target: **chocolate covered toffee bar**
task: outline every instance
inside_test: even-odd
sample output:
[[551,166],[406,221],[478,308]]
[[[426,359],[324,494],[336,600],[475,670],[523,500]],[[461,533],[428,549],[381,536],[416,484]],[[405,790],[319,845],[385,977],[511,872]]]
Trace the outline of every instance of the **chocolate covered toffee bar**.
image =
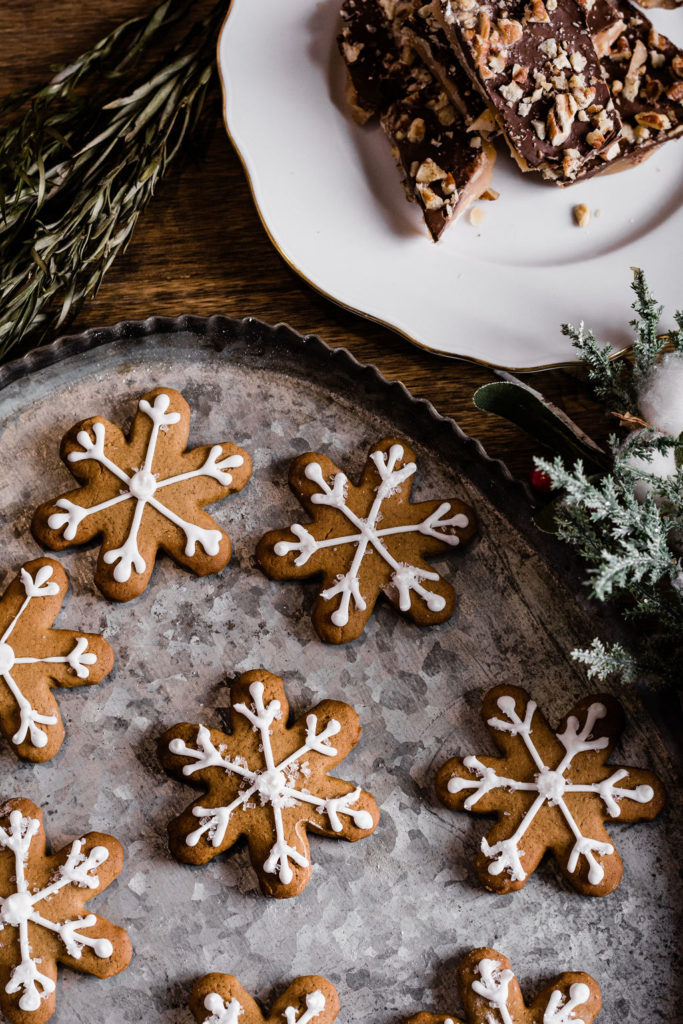
[[665,142],[683,134],[683,53],[669,40],[655,30],[647,17],[627,0],[585,0],[588,25],[622,124],[622,134],[608,165],[599,157],[587,166],[582,176],[588,176],[606,170],[621,170],[644,159]]
[[495,126],[495,119],[457,59],[438,18],[431,1],[418,6],[401,26],[401,37],[417,54],[441,85],[451,103],[464,119],[468,127],[490,133]]
[[339,46],[348,68],[352,109],[357,120],[365,121],[377,112],[400,171],[403,185],[409,200],[419,203],[431,237],[437,241],[448,224],[453,221],[489,187],[495,155],[493,147],[478,133],[468,131],[462,116],[451,104],[444,90],[410,48],[400,43],[402,22],[415,5],[381,0],[345,0],[342,9],[343,26]]
[[457,219],[490,185],[495,155],[494,147],[478,133],[468,132],[460,116],[449,102],[444,91],[425,66],[416,63],[410,68],[405,94],[391,105],[381,119],[382,126],[389,139],[393,155],[400,170],[404,187],[409,199],[415,199],[421,205],[425,222],[434,241],[438,240],[448,223]]
[[345,0],[341,8],[342,28],[338,38],[338,45],[347,69],[347,99],[354,119],[362,125],[382,111],[402,92],[402,68],[390,24],[378,0]]
[[537,170],[550,180],[566,184],[576,179],[585,165],[600,153],[609,154],[622,129],[586,23],[586,15],[577,0],[463,0],[435,0],[437,13],[455,53],[485,101],[492,109],[514,157],[523,170]]

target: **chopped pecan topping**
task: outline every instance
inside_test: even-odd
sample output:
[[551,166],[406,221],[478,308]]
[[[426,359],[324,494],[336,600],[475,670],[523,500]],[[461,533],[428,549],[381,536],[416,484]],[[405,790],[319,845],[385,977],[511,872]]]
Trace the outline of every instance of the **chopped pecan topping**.
[[647,50],[642,41],[638,39],[635,44],[627,73],[624,80],[624,87],[623,94],[625,99],[631,101],[635,100],[639,91],[641,79],[647,59]]
[[635,114],[635,119],[638,125],[657,131],[663,131],[671,128],[671,122],[668,116],[660,112],[654,111],[646,111]]
[[541,23],[549,21],[549,15],[543,0],[530,0],[526,7],[525,14],[527,21],[531,23]]
[[578,108],[574,97],[567,93],[561,93],[556,97],[554,105],[547,118],[547,125],[549,141],[554,146],[558,146],[567,140],[570,134],[575,115]]
[[625,30],[626,26],[623,20],[620,19],[593,35],[593,42],[597,55],[604,58],[609,52],[612,46]]
[[505,85],[501,85],[500,89],[500,93],[506,101],[509,106],[513,106],[521,100],[524,94],[522,89],[516,82],[512,81]]
[[430,157],[423,161],[418,170],[416,176],[416,182],[423,184],[430,184],[435,181],[443,180],[447,176],[447,172],[437,165]]
[[577,225],[582,228],[587,226],[590,220],[591,213],[589,208],[583,203],[574,206],[573,211],[574,218]]
[[498,32],[503,46],[507,47],[512,45],[521,39],[523,34],[523,28],[519,21],[504,19],[498,20],[497,25]]
[[426,210],[437,210],[444,206],[444,200],[439,196],[426,184],[418,183],[416,189]]

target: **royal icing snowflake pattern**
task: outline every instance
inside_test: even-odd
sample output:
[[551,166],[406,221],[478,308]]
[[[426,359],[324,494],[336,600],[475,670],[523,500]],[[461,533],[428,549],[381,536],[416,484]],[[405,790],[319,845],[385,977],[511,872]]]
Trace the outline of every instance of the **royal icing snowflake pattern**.
[[317,976],[309,976],[296,979],[276,1002],[270,1015],[266,1018],[252,998],[232,975],[210,974],[199,980],[194,987],[190,1005],[198,1024],[332,1024],[339,1012],[339,1001],[336,991],[329,981]]
[[473,510],[458,500],[409,502],[417,466],[409,447],[388,438],[371,450],[359,487],[352,486],[345,474],[323,455],[307,454],[294,461],[290,473],[290,484],[315,521],[307,525],[295,524],[288,530],[271,532],[262,539],[256,552],[263,568],[272,578],[285,579],[322,575],[324,580],[314,612],[314,625],[323,639],[343,643],[360,635],[380,594],[420,625],[436,624],[451,616],[456,601],[451,586],[424,560],[428,556],[443,554],[469,541],[477,528]]
[[[28,800],[14,800],[3,806],[0,816],[0,961],[10,976],[0,993],[0,1005],[5,1016],[12,1021],[26,1021],[26,1014],[37,1024],[51,1017],[55,1007],[57,961],[76,961],[79,970],[106,978],[126,968],[132,953],[126,933],[95,914],[84,912],[84,904],[96,893],[106,888],[121,870],[122,856],[119,844],[112,837],[95,834],[74,841],[68,850],[51,857],[45,855],[45,841],[40,810]],[[57,936],[61,951],[55,952],[54,940],[48,936]]]
[[97,683],[112,669],[113,651],[101,636],[48,628],[56,619],[68,588],[67,577],[59,563],[48,559],[39,559],[24,565],[0,600],[0,687],[4,687],[0,727],[20,755],[29,760],[40,762],[53,757],[63,742],[64,730],[59,712],[50,686],[72,687]]
[[186,450],[190,419],[189,407],[178,391],[158,389],[142,397],[128,440],[114,424],[98,417],[80,423],[67,434],[62,447],[62,458],[84,486],[39,508],[32,527],[39,541],[57,550],[102,535],[103,542],[95,580],[105,594],[118,600],[128,600],[145,590],[159,547],[200,575],[221,570],[230,558],[230,543],[227,535],[202,508],[243,488],[251,475],[251,462],[246,452],[229,443]]
[[309,825],[318,833],[355,840],[372,833],[379,816],[373,798],[358,787],[329,776],[326,772],[348,754],[360,736],[357,714],[348,705],[327,700],[291,727],[287,727],[288,707],[281,679],[262,671],[246,674],[233,686],[230,735],[198,725],[175,726],[160,742],[163,765],[180,777],[208,787],[208,800],[198,802],[171,826],[173,852],[179,859],[202,863],[232,846],[243,833],[249,838],[252,859],[259,872],[264,892],[291,897],[303,889],[310,878],[311,864],[304,826]]
[[[457,974],[462,1003],[465,1009],[466,1024],[527,1024],[531,1021],[541,1024],[592,1024],[600,1012],[601,1002],[600,988],[594,979],[583,973],[564,973],[544,988],[528,1009],[508,959],[494,949],[484,948],[471,951],[459,964]],[[405,1024],[460,1024],[464,1024],[459,1018],[420,1013]]]
[[605,762],[621,729],[622,715],[619,704],[607,695],[582,701],[564,721],[557,733],[552,732],[529,694],[519,688],[497,687],[487,695],[484,705],[484,717],[505,752],[504,759],[472,756],[450,760],[440,771],[438,785],[441,798],[451,808],[499,816],[489,838],[483,838],[477,867],[486,887],[495,891],[508,892],[522,887],[548,848],[553,850],[565,875],[580,892],[602,896],[617,887],[624,867],[602,824],[608,818],[626,822],[652,819],[665,803],[662,785],[654,774],[639,769],[608,766]]

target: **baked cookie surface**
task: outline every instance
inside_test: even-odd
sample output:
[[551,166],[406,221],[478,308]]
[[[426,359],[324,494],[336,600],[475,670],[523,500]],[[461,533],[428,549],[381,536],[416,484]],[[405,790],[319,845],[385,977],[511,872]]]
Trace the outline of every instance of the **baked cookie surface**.
[[402,441],[387,437],[371,448],[359,485],[355,486],[328,457],[310,452],[295,459],[289,471],[290,486],[314,522],[270,532],[257,545],[257,559],[268,576],[276,580],[306,579],[317,575],[323,579],[311,618],[320,638],[331,643],[343,643],[359,638],[381,594],[419,626],[443,623],[455,612],[455,591],[426,560],[447,553],[469,542],[477,531],[474,510],[457,499],[410,502],[416,467],[414,452]]
[[86,903],[109,886],[120,873],[123,866],[123,851],[118,841],[109,835],[93,832],[48,856],[41,810],[28,799],[14,799],[0,807],[0,1010],[11,1024],[44,1024],[56,1010],[57,962],[100,978],[112,977],[127,967],[133,955],[127,932],[86,909]]
[[606,762],[622,731],[624,718],[620,704],[610,695],[600,694],[584,698],[565,718],[554,733],[528,693],[519,687],[500,686],[488,691],[481,712],[503,757],[468,757],[451,759],[438,771],[437,791],[440,798],[450,809],[497,816],[497,822],[482,841],[476,867],[481,881],[492,892],[507,893],[522,888],[547,851],[553,852],[565,877],[581,894],[603,896],[618,888],[624,866],[603,824],[607,819],[627,823],[652,820],[666,803],[663,785],[652,772],[636,768],[616,767]]
[[61,458],[82,486],[40,506],[33,517],[32,530],[38,542],[56,551],[102,538],[94,580],[103,594],[113,600],[128,601],[140,595],[147,587],[159,549],[199,576],[221,571],[228,563],[231,552],[230,539],[203,508],[243,489],[251,475],[251,459],[246,451],[228,442],[186,450],[190,427],[190,407],[180,393],[170,388],[158,388],[141,397],[129,436],[107,420],[97,416],[80,422],[67,432],[61,444]]
[[43,763],[54,756],[61,747],[65,732],[58,705],[52,692],[52,686],[68,688],[99,683],[111,670],[114,660],[112,648],[101,635],[51,628],[59,613],[68,589],[68,577],[58,562],[45,558],[25,563],[0,599],[0,729],[22,759]]
[[340,1006],[336,989],[328,980],[319,976],[303,976],[295,979],[275,1003],[269,1015],[265,1015],[235,977],[225,974],[213,973],[200,978],[194,986],[190,1001],[190,1009],[199,1024],[284,1024],[310,1024],[314,1019],[316,1024],[332,1024],[339,1012]]
[[472,950],[460,963],[457,970],[458,985],[462,1004],[465,1010],[465,1022],[453,1015],[422,1012],[410,1018],[405,1024],[592,1024],[600,1012],[602,1003],[599,985],[589,974],[570,972],[561,974],[545,987],[528,1008],[508,958],[490,947]]
[[171,853],[182,862],[202,865],[233,846],[242,835],[247,838],[250,855],[264,894],[279,897],[293,897],[307,886],[312,872],[307,831],[354,841],[372,834],[380,818],[373,796],[353,784],[327,774],[344,759],[357,744],[361,731],[358,714],[346,703],[326,700],[288,727],[288,704],[282,679],[262,669],[243,674],[231,689],[230,733],[186,723],[174,726],[158,741],[161,764],[171,775],[207,790],[207,794],[169,824]]

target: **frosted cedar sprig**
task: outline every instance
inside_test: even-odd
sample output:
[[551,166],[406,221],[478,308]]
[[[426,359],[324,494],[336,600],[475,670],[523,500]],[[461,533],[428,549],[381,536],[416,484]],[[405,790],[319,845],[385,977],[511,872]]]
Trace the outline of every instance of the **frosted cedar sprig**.
[[571,337],[584,364],[594,393],[632,432],[609,438],[610,468],[594,475],[587,473],[580,459],[566,465],[562,458],[536,459],[534,465],[548,476],[552,489],[560,494],[553,506],[553,529],[587,564],[590,595],[601,602],[615,600],[625,620],[639,624],[637,653],[617,643],[605,643],[596,638],[588,648],[571,652],[574,658],[587,667],[588,676],[603,680],[614,674],[627,684],[641,678],[655,685],[666,681],[680,686],[680,663],[683,656],[683,435],[674,438],[644,425],[638,401],[666,349],[683,353],[683,312],[674,313],[676,328],[663,335],[659,329],[662,308],[653,296],[642,271],[635,269],[632,287],[634,292],[634,346],[628,358],[610,358],[610,346],[600,347],[591,331],[564,325],[563,332]]
[[140,57],[175,22],[183,23],[193,4],[166,0],[147,17],[125,22],[87,53],[55,75],[48,84],[33,95],[24,93],[0,103],[0,120],[14,114],[0,141],[0,360],[18,343],[40,344],[72,318],[86,299],[94,296],[113,259],[125,249],[137,221],[173,159],[197,129],[215,62],[215,37],[226,10],[219,2],[204,19],[193,24],[183,40],[159,61],[147,78],[139,70]]
[[614,359],[610,344],[602,346],[597,342],[593,333],[581,322],[578,327],[568,324],[562,324],[562,333],[570,338],[586,368],[588,379],[597,398],[604,402],[609,410],[624,414],[638,415],[638,392],[654,367],[665,348],[669,347],[676,351],[683,351],[683,310],[673,314],[678,329],[660,334],[659,327],[663,307],[652,296],[643,271],[635,268],[632,286],[635,296],[632,306],[636,316],[629,322],[635,333],[629,359]]
[[[586,666],[589,677],[603,680],[615,674],[628,684],[640,678],[654,684],[668,682],[680,685],[680,662],[683,655],[683,437],[669,437],[649,428],[631,432],[625,439],[613,435],[609,440],[613,467],[602,475],[588,477],[580,460],[568,467],[561,458],[535,460],[536,467],[549,476],[551,487],[562,495],[554,507],[554,530],[586,561],[591,595],[601,601],[616,599],[625,619],[640,623],[637,654],[618,643],[606,644],[596,638],[588,648],[571,652],[575,659]],[[611,383],[606,379],[602,363],[594,359],[588,375],[602,398],[615,402],[632,392],[634,409],[638,391],[657,362],[667,340],[675,351],[683,350],[683,315],[676,314],[677,329],[663,341],[657,332],[661,309],[652,297],[641,274],[636,274],[636,348],[632,364],[622,360],[622,368],[610,366]],[[674,454],[677,468],[658,476],[650,466],[653,458]]]

